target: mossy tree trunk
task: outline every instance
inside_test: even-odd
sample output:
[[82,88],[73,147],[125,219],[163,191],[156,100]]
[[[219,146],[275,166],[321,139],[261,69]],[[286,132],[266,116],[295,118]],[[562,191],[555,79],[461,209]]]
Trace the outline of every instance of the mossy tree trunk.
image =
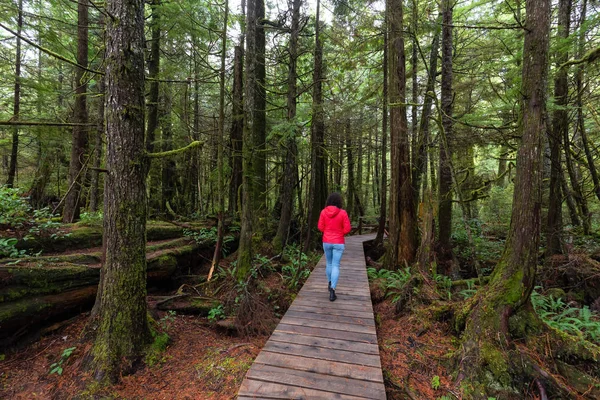
[[523,107],[522,140],[517,157],[517,167],[510,228],[503,254],[492,275],[490,282],[486,288],[478,292],[471,303],[471,309],[462,338],[462,350],[459,357],[459,379],[466,378],[466,384],[472,384],[476,398],[481,397],[498,383],[505,387],[511,387],[512,379],[509,370],[509,361],[503,351],[510,338],[509,318],[519,311],[533,312],[530,302],[530,295],[533,289],[540,238],[540,222],[542,171],[542,134],[547,130],[545,121],[550,19],[550,0],[527,0],[522,79]]
[[117,379],[122,373],[126,373],[139,359],[151,337],[148,323],[146,301],[146,220],[147,216],[146,181],[148,161],[145,155],[144,130],[144,2],[140,0],[112,0],[107,3],[107,13],[113,17],[107,20],[106,63],[106,97],[107,151],[104,210],[104,231],[106,251],[106,258],[103,266],[102,285],[97,336],[90,353],[92,370],[96,379]]

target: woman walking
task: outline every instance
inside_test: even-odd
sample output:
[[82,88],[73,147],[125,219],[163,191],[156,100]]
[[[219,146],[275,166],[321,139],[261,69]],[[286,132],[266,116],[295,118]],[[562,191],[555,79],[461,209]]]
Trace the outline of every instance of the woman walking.
[[326,206],[321,212],[318,224],[318,228],[323,234],[323,247],[326,258],[326,272],[329,283],[328,286],[330,297],[330,301],[336,301],[336,297],[335,290],[339,276],[340,261],[345,247],[345,240],[344,236],[350,232],[351,228],[349,218],[346,211],[342,209],[342,199],[340,193],[331,193],[327,199]]

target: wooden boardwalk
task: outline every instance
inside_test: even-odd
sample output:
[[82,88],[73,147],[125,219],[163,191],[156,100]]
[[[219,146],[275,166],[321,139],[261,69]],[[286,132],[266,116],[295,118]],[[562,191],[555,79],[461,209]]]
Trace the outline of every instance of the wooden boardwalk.
[[321,259],[296,298],[247,373],[238,393],[238,400],[258,399],[386,399],[367,275],[362,241],[373,239],[375,235],[347,236],[345,250],[341,263],[340,276],[336,290],[337,300],[330,303],[325,272],[325,256]]

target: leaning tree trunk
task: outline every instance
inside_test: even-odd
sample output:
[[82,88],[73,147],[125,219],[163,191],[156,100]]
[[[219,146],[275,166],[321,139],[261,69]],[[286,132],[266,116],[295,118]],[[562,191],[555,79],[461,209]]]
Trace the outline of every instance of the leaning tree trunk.
[[[14,95],[13,108],[13,119],[18,120],[20,112],[21,73],[21,35],[23,23],[23,1],[19,0],[18,5],[17,29],[16,48],[15,73]],[[16,126],[13,131],[12,138],[11,156],[6,184],[9,188],[13,188],[16,175],[19,140],[19,130]]]
[[284,152],[285,156],[283,175],[283,183],[281,201],[281,213],[276,236],[273,240],[273,244],[276,251],[281,251],[287,243],[293,210],[295,179],[297,175],[297,148],[296,139],[297,131],[296,127],[297,79],[297,73],[296,69],[298,53],[298,39],[300,31],[300,14],[301,0],[294,0],[292,4],[292,19],[291,32],[289,46],[289,57],[287,107],[287,119],[293,128],[289,135],[284,142],[285,146]]
[[[546,254],[550,256],[562,253],[562,199],[561,182],[562,176],[561,156],[562,138],[568,135],[569,120],[566,107],[568,103],[568,77],[566,68],[558,68],[556,74],[554,82],[554,96],[557,107],[553,112],[552,127],[548,131],[548,137],[550,148],[550,160],[551,164],[548,211],[546,229]],[[557,35],[561,40],[565,40],[569,37],[571,9],[571,0],[559,0],[558,31]],[[556,61],[557,67],[568,60],[568,53],[562,49],[556,53]]]
[[503,352],[510,337],[509,318],[519,311],[533,313],[530,303],[530,295],[534,287],[540,234],[542,170],[542,134],[547,130],[545,121],[550,19],[550,0],[526,0],[526,14],[522,82],[523,103],[522,142],[517,155],[517,172],[515,177],[511,224],[503,255],[495,268],[488,286],[478,292],[470,304],[471,309],[462,338],[462,350],[457,360],[459,364],[459,380],[466,378],[466,385],[473,384],[475,398],[485,397],[492,387],[510,387],[514,381],[509,370],[509,357]]
[[151,339],[146,308],[146,222],[147,214],[146,181],[148,163],[145,151],[144,132],[144,2],[140,0],[109,0],[106,9],[111,18],[107,19],[106,64],[106,109],[107,145],[104,214],[104,231],[106,250],[106,258],[103,266],[102,285],[97,336],[90,352],[91,367],[96,378],[115,380],[123,373],[127,373],[141,356],[146,345]]
[[66,195],[62,220],[65,223],[70,223],[79,218],[83,178],[85,175],[82,170],[85,165],[83,160],[87,151],[88,143],[88,133],[86,125],[88,121],[87,104],[87,78],[84,70],[88,65],[88,0],[83,0],[78,2],[78,21],[77,62],[80,66],[76,68],[76,82],[74,110],[74,122],[79,124],[73,127],[72,133],[71,156],[69,167],[68,181],[69,189]]

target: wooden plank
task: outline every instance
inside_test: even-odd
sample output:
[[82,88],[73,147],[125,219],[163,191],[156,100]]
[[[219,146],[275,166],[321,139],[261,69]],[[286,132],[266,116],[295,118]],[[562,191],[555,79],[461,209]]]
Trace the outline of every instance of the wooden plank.
[[294,301],[304,302],[308,302],[315,305],[315,301],[321,303],[321,306],[333,307],[342,306],[342,305],[358,307],[365,309],[372,309],[372,306],[369,301],[352,299],[348,298],[342,291],[336,291],[336,295],[337,295],[339,299],[343,299],[339,296],[344,296],[343,301],[339,301],[329,302],[329,293],[327,292],[321,294],[303,293],[304,292],[299,293]]
[[380,359],[378,355],[374,355],[349,351],[329,349],[310,346],[287,343],[272,341],[268,341],[265,345],[263,349],[274,353],[289,354],[317,359],[341,362],[363,366],[368,366],[381,368]]
[[348,323],[339,323],[324,321],[304,319],[305,318],[296,318],[285,314],[281,321],[281,322],[289,325],[297,325],[309,327],[322,328],[332,330],[337,330],[347,332],[356,332],[376,335],[376,330],[374,326],[361,325]]
[[261,351],[254,362],[256,363],[277,366],[284,368],[315,372],[322,374],[376,382],[383,383],[383,376],[380,368],[367,366],[361,366],[340,362],[321,360],[305,357],[286,354],[275,353],[267,351]]
[[332,315],[347,316],[359,318],[368,318],[373,319],[374,317],[373,312],[369,311],[344,310],[342,309],[331,309],[325,310],[320,308],[308,306],[304,306],[299,304],[292,304],[288,310],[289,311],[294,311],[309,312],[317,314],[328,315]]
[[248,372],[247,377],[250,379],[283,384],[317,390],[321,391],[366,398],[385,398],[385,391],[379,383],[320,374],[312,372],[297,370],[293,370],[262,364],[258,364]]
[[359,397],[327,392],[294,386],[290,386],[283,384],[264,382],[251,379],[244,379],[238,395],[238,399],[242,398],[257,399],[300,399],[323,400],[339,399],[340,400],[364,400],[364,397]]
[[281,342],[306,345],[311,346],[342,350],[351,351],[359,353],[363,353],[377,355],[379,354],[379,347],[375,344],[366,343],[337,339],[325,338],[313,336],[309,336],[298,334],[290,334],[276,331],[271,335],[270,340]]
[[370,326],[375,326],[372,316],[365,318],[358,317],[352,316],[341,316],[322,314],[293,310],[289,309],[284,316],[307,319],[312,320],[327,321],[335,323],[345,323]]
[[288,333],[294,333],[336,339],[343,339],[358,342],[370,343],[377,344],[377,339],[375,335],[355,332],[348,332],[333,330],[318,328],[295,325],[290,325],[283,323],[281,323],[277,326],[276,331]]

